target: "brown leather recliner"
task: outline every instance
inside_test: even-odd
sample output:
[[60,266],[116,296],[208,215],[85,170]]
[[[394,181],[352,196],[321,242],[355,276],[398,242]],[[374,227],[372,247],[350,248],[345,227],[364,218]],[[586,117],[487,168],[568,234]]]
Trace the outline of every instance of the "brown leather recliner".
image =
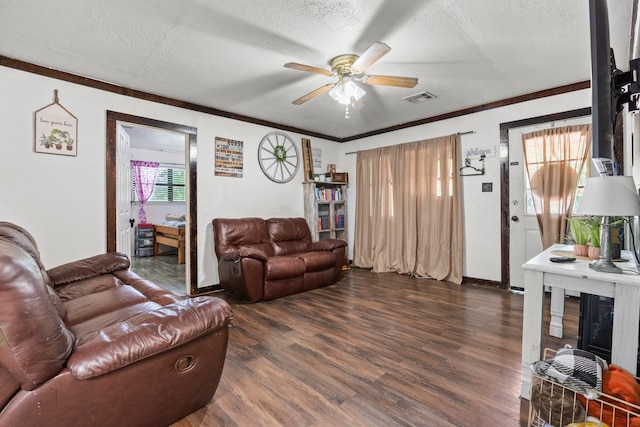
[[176,421],[208,403],[216,390],[223,369],[228,340],[228,326],[232,316],[230,307],[224,300],[212,297],[180,298],[128,270],[130,260],[121,253],[107,253],[46,270],[41,262],[36,242],[25,229],[10,223],[0,221],[0,426],[164,426]]
[[218,218],[213,220],[215,253],[218,259],[218,266],[220,285],[228,292],[241,298],[254,302],[269,300],[312,289],[333,284],[339,279],[345,259],[346,242],[338,239],[329,239],[312,242],[310,230],[305,218],[273,218],[265,220],[260,218],[242,218],[236,219]]

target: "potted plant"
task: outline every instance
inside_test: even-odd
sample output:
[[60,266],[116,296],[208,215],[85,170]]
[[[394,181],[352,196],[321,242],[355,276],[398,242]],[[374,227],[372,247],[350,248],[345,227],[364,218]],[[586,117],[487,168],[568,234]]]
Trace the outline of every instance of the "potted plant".
[[41,137],[40,138],[40,143],[41,147],[43,144],[47,149],[51,147],[52,145],[52,143],[48,137],[43,133]]
[[588,250],[588,254],[589,258],[594,259],[599,258],[600,252],[601,225],[602,217],[597,216],[591,216],[587,221],[587,225],[589,236]]
[[570,230],[571,238],[574,244],[574,254],[577,256],[581,256],[585,257],[588,256],[588,241],[589,235],[588,230],[587,223],[584,218],[580,217],[570,217],[568,219],[570,226]]

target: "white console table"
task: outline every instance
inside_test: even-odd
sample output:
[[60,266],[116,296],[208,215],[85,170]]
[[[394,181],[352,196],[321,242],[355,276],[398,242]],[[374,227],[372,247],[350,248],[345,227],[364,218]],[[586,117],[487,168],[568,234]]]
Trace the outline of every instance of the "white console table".
[[[570,263],[553,263],[549,259],[554,256],[553,251],[572,250],[567,245],[554,245],[522,265],[525,272],[525,284],[523,318],[522,357],[523,378],[521,392],[523,398],[529,398],[531,376],[530,365],[541,359],[543,326],[544,294],[545,285],[552,288],[550,333],[562,337],[562,318],[564,310],[564,301],[565,289],[614,298],[614,316],[612,336],[612,363],[635,375],[637,366],[638,350],[638,338],[640,319],[640,275],[631,272],[621,274],[597,272],[589,268],[589,261],[578,260]],[[635,269],[632,252],[623,251],[622,257],[629,259],[626,265],[620,264],[621,268]]]

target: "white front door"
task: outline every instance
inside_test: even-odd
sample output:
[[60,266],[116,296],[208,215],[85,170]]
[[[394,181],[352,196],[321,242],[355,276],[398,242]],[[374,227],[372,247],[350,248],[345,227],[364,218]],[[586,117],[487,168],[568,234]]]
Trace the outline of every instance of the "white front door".
[[509,203],[510,209],[509,213],[510,221],[510,287],[524,289],[524,272],[521,266],[543,250],[538,221],[531,205],[527,213],[526,184],[526,168],[523,157],[522,134],[554,127],[562,127],[572,125],[591,123],[591,116],[565,120],[558,122],[543,123],[527,127],[509,129]]
[[132,211],[131,190],[130,141],[130,137],[122,126],[117,124],[116,182],[117,233],[116,240],[116,245],[117,251],[122,252],[131,258],[133,245],[132,232]]
[[509,212],[510,222],[510,288],[524,288],[524,271],[521,266],[527,261],[542,251],[542,244],[539,226],[536,216],[531,214],[527,214],[527,201],[525,192],[526,168],[524,163],[522,141],[522,134],[533,130],[522,128],[514,128],[509,130],[509,199],[510,210]]

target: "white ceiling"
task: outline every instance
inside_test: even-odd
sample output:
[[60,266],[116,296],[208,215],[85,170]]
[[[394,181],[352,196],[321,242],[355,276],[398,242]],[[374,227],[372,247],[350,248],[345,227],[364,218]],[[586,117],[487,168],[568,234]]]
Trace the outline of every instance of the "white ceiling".
[[170,153],[184,153],[186,149],[186,141],[185,134],[161,129],[135,125],[123,125],[130,139],[131,148],[147,150],[160,151]]
[[[126,87],[248,117],[339,139],[353,136],[546,89],[590,80],[589,2],[585,0],[229,0],[112,0],[99,2],[79,0],[0,0],[0,55]],[[344,53],[362,54],[374,41],[386,42],[393,50],[368,69],[369,74],[419,77],[419,84],[412,89],[365,85],[364,108],[345,120],[343,108],[325,93],[297,107],[292,101],[321,86],[333,82],[334,78],[283,68],[285,62],[296,62],[326,69],[331,58]],[[610,31],[619,69],[627,70],[632,8],[632,0],[608,0]],[[438,97],[416,105],[401,98],[426,90]]]

